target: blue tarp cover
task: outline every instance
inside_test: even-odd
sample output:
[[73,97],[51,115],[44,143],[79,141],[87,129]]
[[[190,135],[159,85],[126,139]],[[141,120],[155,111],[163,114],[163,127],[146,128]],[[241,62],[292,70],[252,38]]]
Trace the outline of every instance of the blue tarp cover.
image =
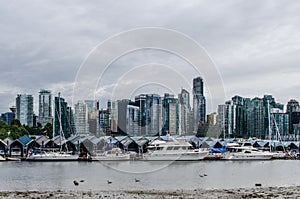
[[226,148],[210,148],[209,152],[212,153],[223,153],[227,152]]

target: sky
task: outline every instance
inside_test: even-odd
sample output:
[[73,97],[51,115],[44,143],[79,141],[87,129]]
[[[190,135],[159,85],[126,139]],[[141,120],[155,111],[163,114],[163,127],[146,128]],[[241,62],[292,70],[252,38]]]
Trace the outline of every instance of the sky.
[[[73,95],[74,87],[85,63],[92,59],[91,54],[96,51],[99,45],[115,35],[134,29],[146,27],[155,27],[172,30],[191,38],[203,48],[213,63],[221,79],[224,92],[224,99],[214,100],[213,89],[205,85],[205,94],[208,102],[207,113],[216,111],[217,104],[223,103],[235,95],[246,97],[261,97],[265,94],[272,94],[278,102],[285,104],[292,98],[300,101],[300,70],[299,66],[300,60],[299,52],[300,48],[300,2],[296,1],[254,0],[243,0],[177,1],[168,0],[162,1],[120,1],[87,1],[69,0],[63,1],[55,0],[41,1],[35,0],[21,1],[11,0],[2,2],[0,9],[0,112],[9,112],[9,107],[15,104],[15,98],[18,93],[33,94],[35,102],[35,112],[37,113],[38,93],[40,89],[50,89],[55,96],[59,92],[71,104],[75,103]],[[200,75],[193,71],[192,66],[180,57],[165,51],[154,49],[142,49],[119,57],[111,63],[103,75],[95,73],[99,81],[92,96],[100,100],[102,107],[112,95],[118,98],[131,98],[140,93],[155,93],[162,94],[166,92],[178,94],[183,87],[191,93],[192,77]],[[149,81],[153,77],[153,82],[142,83],[146,76]],[[126,42],[119,42],[118,46],[127,46]],[[209,83],[208,77],[202,76],[205,83]]]

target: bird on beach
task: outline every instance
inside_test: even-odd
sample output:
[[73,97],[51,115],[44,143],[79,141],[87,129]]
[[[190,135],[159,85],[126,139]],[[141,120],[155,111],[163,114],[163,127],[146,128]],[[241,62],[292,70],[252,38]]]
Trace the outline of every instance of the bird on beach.
[[80,182],[84,182],[84,180],[80,180]]
[[204,174],[204,176],[207,176],[207,174]]
[[75,186],[78,186],[79,184],[75,179],[73,182]]
[[199,174],[200,177],[202,177],[204,176]]
[[107,183],[110,184],[113,182],[108,180],[107,179]]
[[140,182],[140,180],[135,178],[135,182]]

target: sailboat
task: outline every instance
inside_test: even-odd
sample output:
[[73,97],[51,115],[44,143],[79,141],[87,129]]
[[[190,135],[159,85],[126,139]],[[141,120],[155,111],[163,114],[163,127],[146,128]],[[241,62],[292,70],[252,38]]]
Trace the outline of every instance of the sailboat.
[[[60,97],[60,93],[58,93],[59,103],[58,117],[60,129],[59,137],[60,141],[60,147],[59,151],[53,151],[55,150],[50,151],[46,151],[42,149],[36,150],[31,152],[26,159],[26,160],[31,161],[77,161],[78,159],[78,155],[72,155],[74,154],[68,152],[68,147],[67,149],[66,141],[62,128],[61,119],[61,115],[60,111],[61,111]],[[54,144],[54,136],[55,138],[54,127],[53,129],[53,136],[52,140]],[[63,144],[65,144],[67,151],[63,151]]]
[[282,159],[286,158],[287,154],[284,148],[283,147],[283,152],[276,151],[272,151],[272,143],[273,145],[272,136],[271,120],[271,118],[273,122],[274,122],[276,130],[276,134],[277,142],[279,138],[280,143],[282,141],[278,126],[273,113],[270,112],[270,105],[268,100],[268,120],[269,126],[268,130],[269,132],[269,136],[270,142],[269,140],[270,149],[270,153],[274,154],[273,155],[273,159]]

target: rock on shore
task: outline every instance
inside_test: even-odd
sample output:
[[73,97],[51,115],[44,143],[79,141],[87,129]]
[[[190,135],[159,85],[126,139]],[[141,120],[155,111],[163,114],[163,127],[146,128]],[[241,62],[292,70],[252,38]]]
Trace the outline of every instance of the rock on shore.
[[93,198],[114,198],[121,199],[126,198],[130,199],[133,198],[168,199],[179,198],[177,199],[186,198],[210,198],[214,199],[221,198],[235,199],[250,198],[296,198],[300,197],[300,186],[293,186],[289,187],[274,187],[252,188],[228,189],[206,189],[184,190],[165,191],[161,190],[151,190],[143,191],[139,190],[123,191],[59,191],[24,191],[4,191],[0,192],[0,198],[8,198],[6,199],[21,198],[39,199],[50,198]]

